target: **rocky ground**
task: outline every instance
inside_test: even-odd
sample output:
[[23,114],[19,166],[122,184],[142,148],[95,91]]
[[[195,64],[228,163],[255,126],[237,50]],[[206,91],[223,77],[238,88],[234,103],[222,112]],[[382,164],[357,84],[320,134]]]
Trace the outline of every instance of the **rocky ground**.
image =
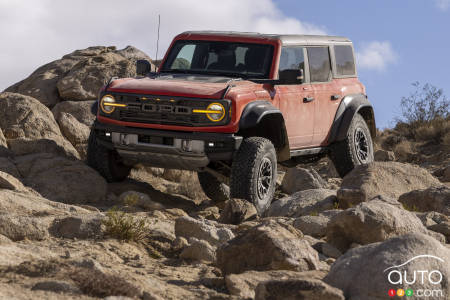
[[[432,146],[422,142],[416,163],[399,156],[401,152],[388,141],[396,138],[395,133],[382,133],[376,154],[377,162],[356,168],[343,179],[339,178],[327,158],[317,163],[280,170],[277,197],[264,218],[258,218],[252,205],[237,198],[218,204],[211,203],[201,191],[195,174],[137,166],[125,182],[109,184],[84,163],[89,128],[94,120],[90,108],[102,84],[111,76],[134,76],[134,60],[149,57],[133,47],[117,50],[112,47],[94,47],[74,52],[44,66],[0,95],[0,299],[13,299],[179,299],[386,299],[391,285],[386,279],[385,268],[400,264],[417,255],[427,254],[442,258],[444,263],[425,259],[414,261],[403,268],[408,271],[431,267],[443,274],[442,282],[431,287],[442,289],[445,296],[450,295],[450,146],[445,142]],[[408,286],[415,290],[428,287],[419,283]]]

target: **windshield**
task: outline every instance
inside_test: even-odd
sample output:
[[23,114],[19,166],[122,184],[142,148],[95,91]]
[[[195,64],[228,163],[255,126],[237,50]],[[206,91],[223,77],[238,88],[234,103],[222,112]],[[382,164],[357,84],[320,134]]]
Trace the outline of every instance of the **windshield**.
[[273,45],[247,43],[204,41],[181,40],[176,42],[170,51],[167,60],[160,71],[162,72],[204,74],[233,77],[250,78],[268,78],[272,62],[273,50]]

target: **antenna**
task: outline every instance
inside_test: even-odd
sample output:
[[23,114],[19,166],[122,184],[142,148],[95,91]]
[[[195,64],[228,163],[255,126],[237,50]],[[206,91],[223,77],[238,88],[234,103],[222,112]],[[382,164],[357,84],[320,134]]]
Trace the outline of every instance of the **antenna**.
[[158,14],[158,24],[157,39],[156,51],[155,60],[156,62],[158,59],[158,54],[159,46],[160,30],[160,14]]

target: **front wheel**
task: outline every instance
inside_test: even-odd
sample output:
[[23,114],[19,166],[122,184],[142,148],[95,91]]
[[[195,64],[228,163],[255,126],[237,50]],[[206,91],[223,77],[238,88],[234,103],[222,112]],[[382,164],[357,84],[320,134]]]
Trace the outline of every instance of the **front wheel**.
[[359,114],[355,114],[348,130],[347,135],[345,140],[335,143],[331,149],[330,156],[339,175],[343,177],[356,167],[358,165],[371,163],[374,159],[373,144],[370,131],[363,117]]
[[219,181],[216,177],[211,174],[207,172],[198,172],[197,175],[202,189],[207,196],[215,203],[226,201],[230,198],[230,192],[229,187],[225,184]]
[[111,150],[98,143],[95,134],[94,130],[92,130],[88,142],[88,146],[87,161],[88,165],[97,171],[103,177],[109,182],[117,182],[122,181],[127,178],[131,171],[131,167],[124,164],[121,158],[115,150]]
[[239,198],[247,200],[254,204],[259,215],[262,215],[270,205],[275,192],[277,171],[277,165],[276,152],[274,147],[270,140],[260,137],[251,137],[243,140],[243,141],[233,160],[230,183],[231,195],[234,198]]

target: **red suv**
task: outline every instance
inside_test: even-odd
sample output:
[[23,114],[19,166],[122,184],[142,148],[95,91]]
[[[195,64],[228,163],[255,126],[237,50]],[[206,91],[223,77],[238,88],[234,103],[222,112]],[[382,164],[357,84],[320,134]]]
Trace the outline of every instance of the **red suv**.
[[216,202],[232,197],[246,199],[254,203],[260,215],[269,206],[274,194],[278,163],[289,166],[318,159],[328,154],[342,177],[359,164],[370,163],[373,159],[372,137],[376,134],[374,112],[356,72],[352,42],[345,37],[294,35],[273,35],[253,33],[219,32],[202,32],[184,32],[174,39],[157,72],[150,72],[150,62],[137,61],[137,78],[112,79],[100,92],[97,115],[89,140],[88,163],[110,181],[120,181],[127,177],[133,165],[139,163],[157,167],[198,171],[199,180],[207,196]]

